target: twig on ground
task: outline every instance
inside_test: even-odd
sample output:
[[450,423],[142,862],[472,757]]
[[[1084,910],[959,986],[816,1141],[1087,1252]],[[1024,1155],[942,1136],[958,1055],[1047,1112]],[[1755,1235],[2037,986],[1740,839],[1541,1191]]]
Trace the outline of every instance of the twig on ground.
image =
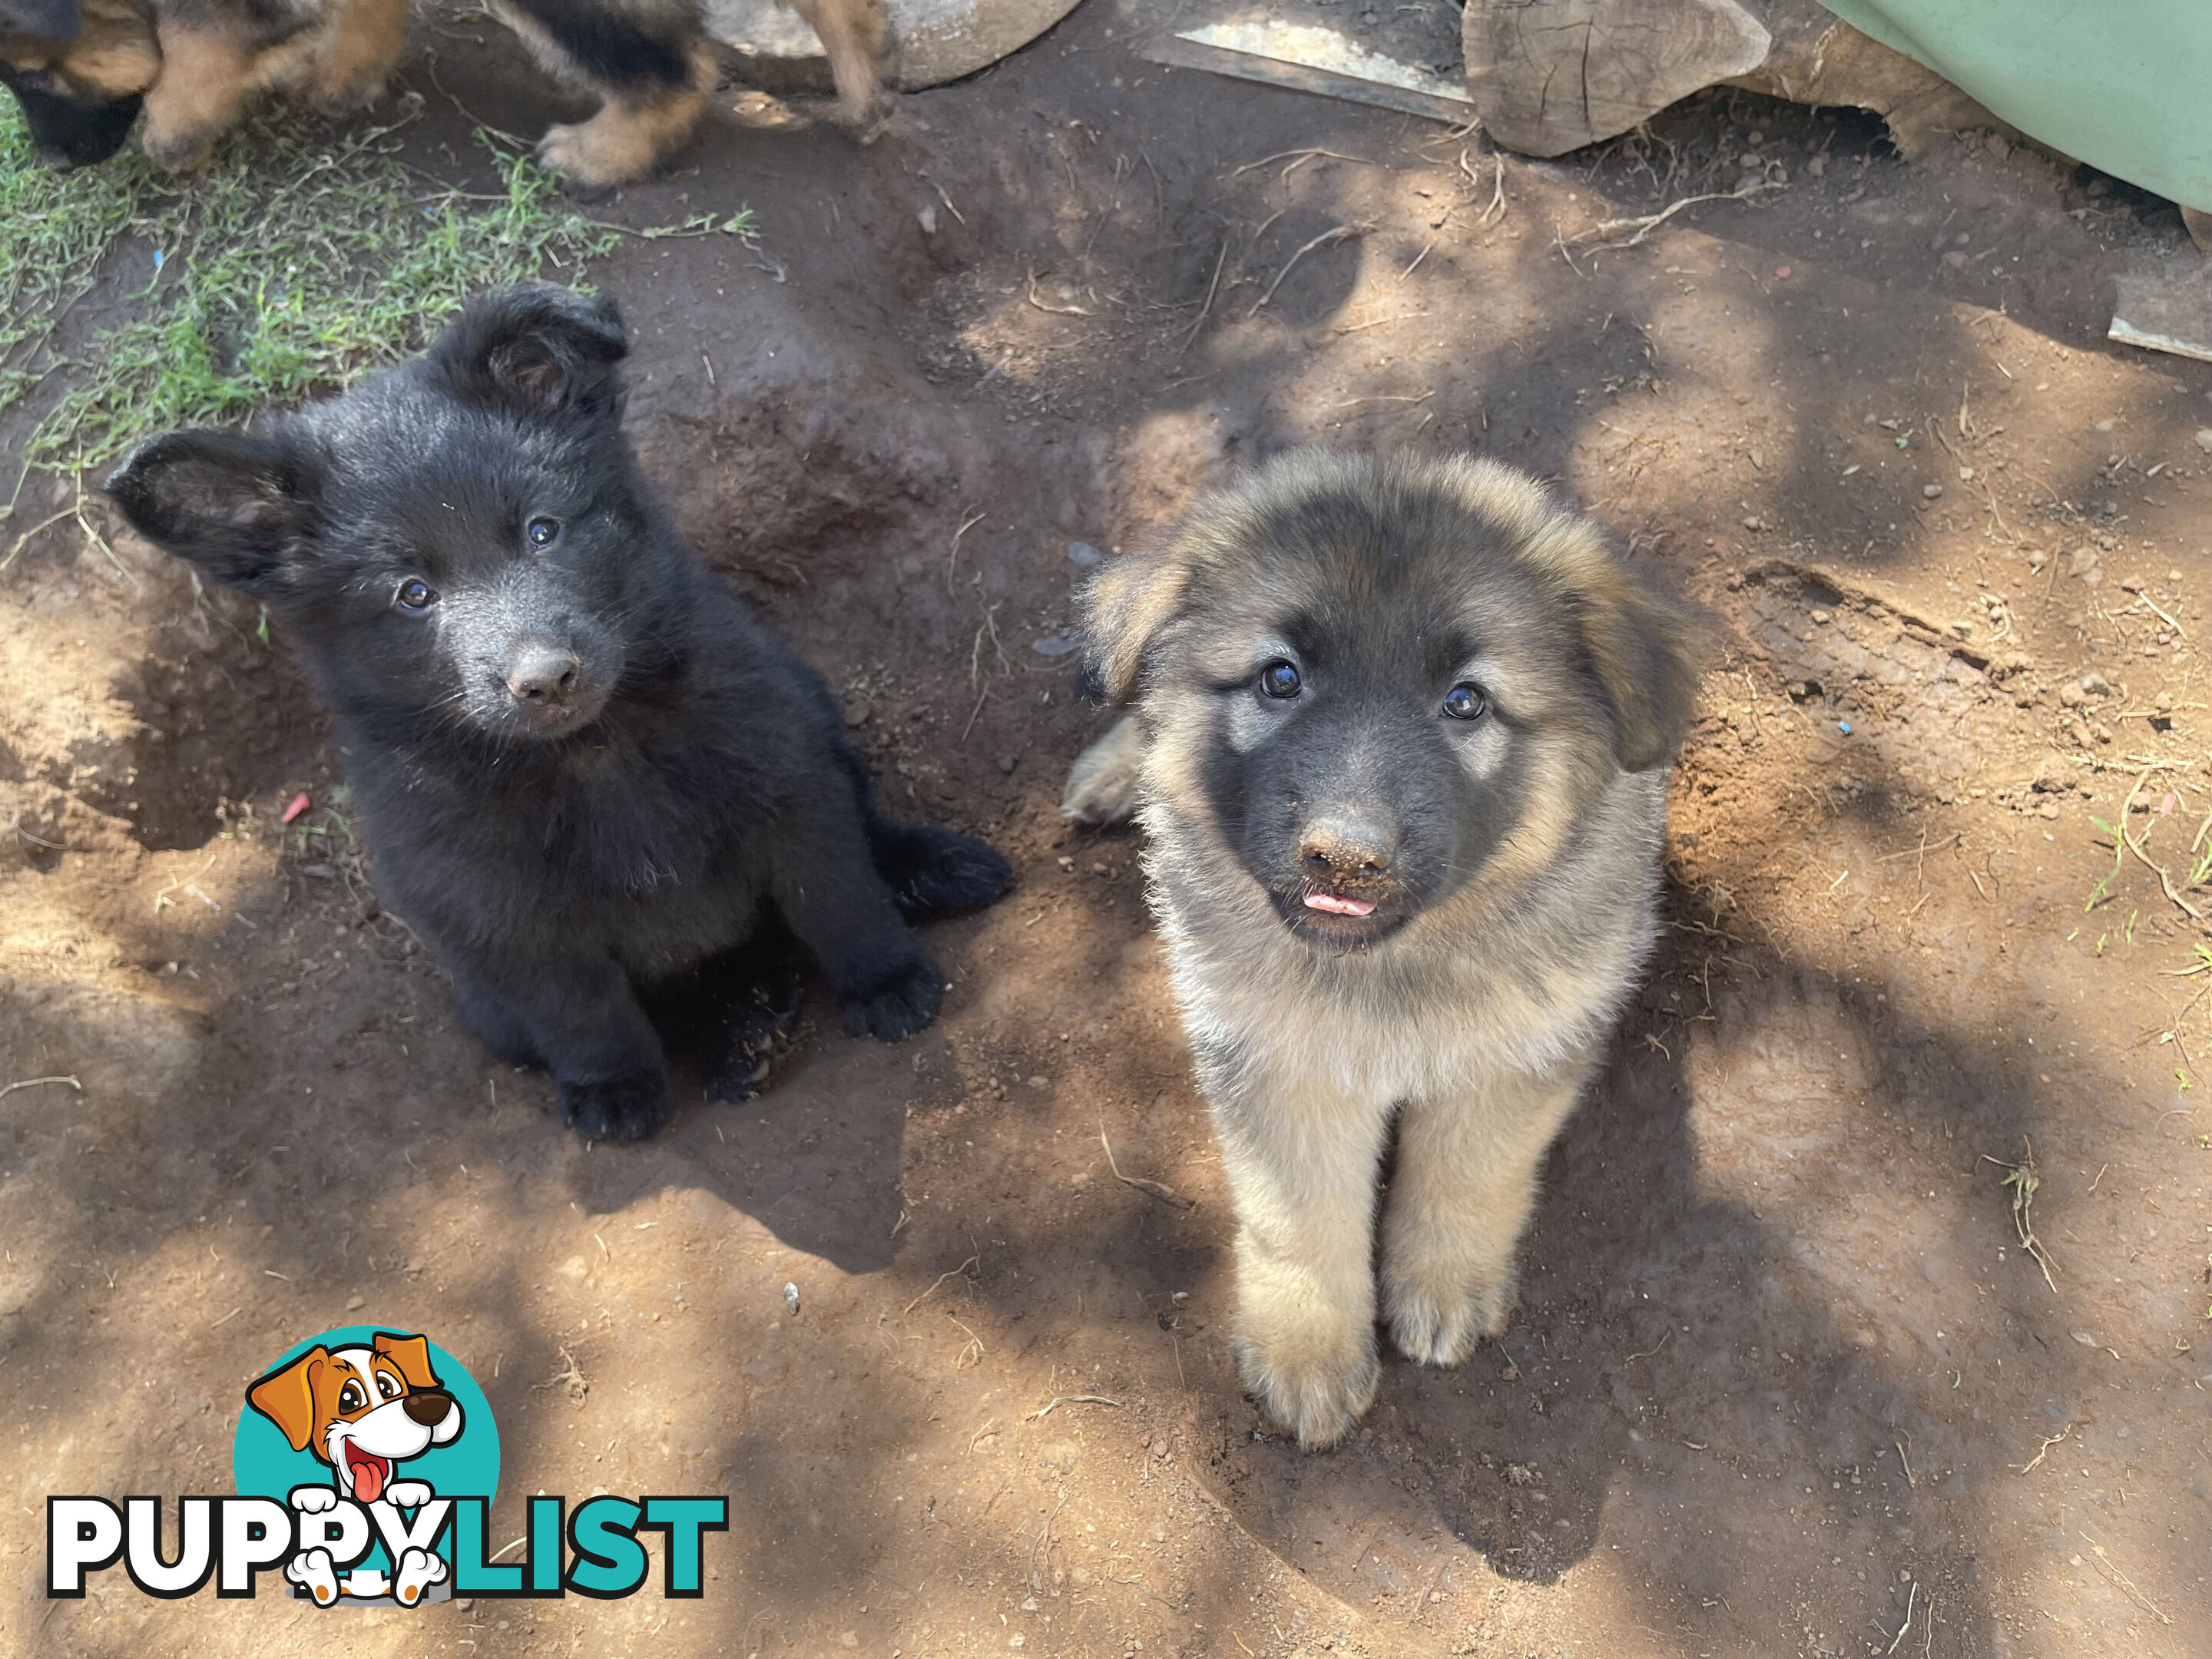
[[957,554],[960,544],[966,532],[988,515],[988,509],[979,509],[958,526],[951,540],[948,554],[947,577],[949,589],[957,563]]
[[1371,228],[1370,225],[1340,225],[1316,236],[1294,252],[1278,272],[1249,315],[1255,315],[1267,305],[1285,279],[1305,255],[1335,242],[1363,236]]
[[2105,1549],[2085,1532],[2076,1534],[2087,1542],[2099,1563],[2129,1595],[2161,1623],[2170,1626],[2172,1622],[2108,1557]]
[[2045,1438],[2038,1453],[2024,1466],[2014,1466],[2015,1474],[2025,1475],[2043,1462],[2051,1449],[2065,1441],[2070,1434],[2072,1425],[2070,1422],[2059,1434]]
[[929,1288],[919,1295],[902,1310],[902,1317],[933,1294],[949,1279],[964,1273],[969,1267],[980,1266],[980,1255],[971,1255],[971,1256],[954,1268],[940,1274]]
[[1202,328],[1210,313],[1217,292],[1220,276],[1225,262],[1228,240],[1224,238],[1200,311],[1178,349],[1178,359],[1186,353]]
[[1759,194],[1786,187],[1775,182],[1761,179],[1732,191],[1702,194],[1681,198],[1656,214],[1636,218],[1605,221],[1578,234],[1574,241],[1578,245],[1594,238],[1608,236],[1632,228],[1636,234],[1621,241],[1601,241],[1589,250],[1593,252],[1634,246],[1644,241],[1652,231],[1688,206],[1715,201],[1743,201]]
[[1121,1409],[1123,1402],[1097,1395],[1057,1395],[1042,1407],[1024,1418],[1024,1422],[1042,1419],[1063,1404],[1097,1403]]
[[1291,160],[1292,167],[1285,170],[1285,178],[1298,166],[1315,159],[1333,159],[1370,167],[1377,164],[1365,159],[1346,155],[1317,148],[1305,148],[1277,153],[1243,165],[1233,170],[1230,176],[1234,178],[1279,161]]
[[1886,1652],[1885,1656],[1894,1654],[1905,1634],[1910,1629],[1917,1601],[1917,1582],[1914,1581],[1908,1587],[1908,1604],[1904,1620]]
[[1102,1120],[1100,1139],[1109,1161],[1109,1168],[1117,1180],[1179,1207],[1187,1208],[1194,1207],[1196,1201],[1184,1197],[1165,1184],[1146,1178],[1127,1176],[1120,1170]]
[[76,1075],[56,1074],[19,1080],[0,1088],[0,1097],[3,1097],[17,1091],[46,1085],[65,1084],[78,1092],[82,1092],[82,1085]]
[[1496,157],[1495,179],[1492,199],[1476,222],[1476,228],[1485,228],[1492,222],[1492,216],[1494,212],[1501,222],[1506,210],[1506,202],[1503,189],[1503,152]]
[[2051,1256],[2034,1232],[2031,1217],[2031,1205],[2042,1183],[2033,1155],[2032,1144],[2024,1139],[2023,1158],[2018,1164],[2008,1164],[2002,1160],[1984,1153],[1982,1160],[1993,1163],[2006,1170],[2002,1184],[2010,1190],[2010,1208],[2021,1245],[2038,1264],[2053,1293],[2057,1294]]

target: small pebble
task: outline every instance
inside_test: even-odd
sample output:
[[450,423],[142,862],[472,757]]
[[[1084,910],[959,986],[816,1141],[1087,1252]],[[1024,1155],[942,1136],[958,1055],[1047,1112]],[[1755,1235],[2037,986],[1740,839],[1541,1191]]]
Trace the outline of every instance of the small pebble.
[[1941,498],[1944,493],[1944,487],[1939,483],[1930,483],[1923,486],[1922,492],[1924,498],[1931,501]]
[[1105,555],[1095,546],[1085,542],[1078,541],[1069,544],[1068,558],[1079,565],[1094,566],[1105,562]]

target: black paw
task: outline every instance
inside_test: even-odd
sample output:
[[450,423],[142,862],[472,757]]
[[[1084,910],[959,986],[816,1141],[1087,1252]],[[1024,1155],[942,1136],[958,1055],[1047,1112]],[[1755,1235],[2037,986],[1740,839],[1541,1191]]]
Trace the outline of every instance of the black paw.
[[578,1133],[591,1139],[631,1140],[649,1137],[673,1117],[678,1106],[665,1073],[655,1073],[596,1082],[560,1081],[557,1092],[563,1121]]
[[876,836],[875,850],[879,870],[890,887],[900,912],[909,921],[930,921],[981,908],[999,897],[1012,882],[1011,866],[997,851],[983,842],[938,826],[887,826]]
[[728,1012],[705,1091],[709,1101],[728,1103],[754,1098],[764,1090],[776,1050],[797,1019],[799,985],[795,976],[777,988],[755,987],[745,1002]]
[[896,1042],[925,1029],[933,1021],[942,1003],[943,982],[935,964],[910,937],[878,952],[866,968],[849,968],[835,977],[837,1006],[846,1030],[854,1036],[867,1036],[885,1042]]

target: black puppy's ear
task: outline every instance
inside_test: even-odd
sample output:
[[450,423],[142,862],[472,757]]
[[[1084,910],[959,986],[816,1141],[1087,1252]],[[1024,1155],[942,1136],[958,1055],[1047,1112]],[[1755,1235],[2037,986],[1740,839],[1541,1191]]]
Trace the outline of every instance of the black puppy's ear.
[[1085,596],[1086,647],[1084,672],[1086,692],[1115,707],[1129,702],[1136,694],[1146,651],[1159,630],[1181,607],[1192,568],[1177,540],[1170,542],[1117,560],[1102,568],[1090,584]]
[[444,374],[454,394],[468,403],[527,413],[556,413],[577,408],[597,409],[611,405],[616,366],[628,353],[627,333],[614,301],[548,285],[524,284],[477,299],[435,340],[427,354],[430,363]]
[[1617,763],[1626,772],[1644,771],[1668,763],[1681,743],[1692,714],[1699,673],[1710,633],[1710,620],[1699,611],[1644,590],[1615,566],[1583,592],[1582,632],[1590,660],[1614,714],[1614,751]]
[[106,489],[135,530],[163,550],[186,560],[217,582],[252,589],[264,588],[278,572],[287,550],[313,526],[320,481],[307,455],[289,441],[216,431],[184,429],[149,440],[133,451],[106,483]]
[[78,0],[0,0],[0,26],[43,40],[56,40],[74,39],[82,30],[82,14]]

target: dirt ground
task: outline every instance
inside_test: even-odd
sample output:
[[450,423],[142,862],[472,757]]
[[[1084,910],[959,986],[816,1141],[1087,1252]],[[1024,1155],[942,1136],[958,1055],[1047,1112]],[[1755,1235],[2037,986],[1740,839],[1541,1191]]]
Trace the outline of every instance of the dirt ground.
[[[2212,575],[2212,367],[2106,344],[2115,272],[2181,252],[2173,210],[2030,150],[1960,139],[1907,167],[1867,119],[1723,94],[1668,112],[1644,138],[1537,165],[1423,122],[1146,64],[1132,48],[1164,13],[1096,0],[1033,48],[965,85],[905,99],[902,131],[862,151],[830,130],[715,125],[673,174],[600,210],[632,226],[752,204],[763,239],[635,241],[594,272],[636,326],[632,428],[701,549],[831,678],[895,804],[992,836],[1020,873],[997,909],[930,936],[955,988],[939,1027],[897,1048],[848,1041],[818,1007],[763,1100],[685,1113],[650,1144],[590,1147],[558,1125],[547,1079],[495,1066],[452,1024],[442,981],[371,895],[328,740],[278,640],[141,544],[49,532],[0,579],[0,1231],[8,1559],[0,1647],[16,1654],[761,1655],[2200,1656],[2212,1651],[2212,1095],[2207,890],[2189,884],[2212,789],[2201,641]],[[1267,1432],[1227,1364],[1229,1206],[1145,913],[1133,836],[1073,832],[1054,812],[1065,766],[1106,718],[1080,702],[1066,635],[1087,550],[1129,546],[1237,465],[1297,442],[1486,452],[1546,474],[1727,626],[1674,793],[1667,946],[1600,1079],[1553,1155],[1510,1329],[1455,1373],[1395,1364],[1353,1443],[1311,1456]],[[702,1601],[490,1602],[327,1616],[289,1600],[155,1601],[111,1572],[78,1604],[42,1599],[45,1494],[226,1492],[242,1385],[301,1337],[362,1321],[431,1334],[489,1393],[505,1445],[499,1539],[529,1492],[730,1492]],[[572,111],[480,17],[424,27],[410,155],[445,177],[473,168],[470,117],[524,133]],[[1778,188],[1680,212],[1633,247],[1591,227],[1759,180]]]

